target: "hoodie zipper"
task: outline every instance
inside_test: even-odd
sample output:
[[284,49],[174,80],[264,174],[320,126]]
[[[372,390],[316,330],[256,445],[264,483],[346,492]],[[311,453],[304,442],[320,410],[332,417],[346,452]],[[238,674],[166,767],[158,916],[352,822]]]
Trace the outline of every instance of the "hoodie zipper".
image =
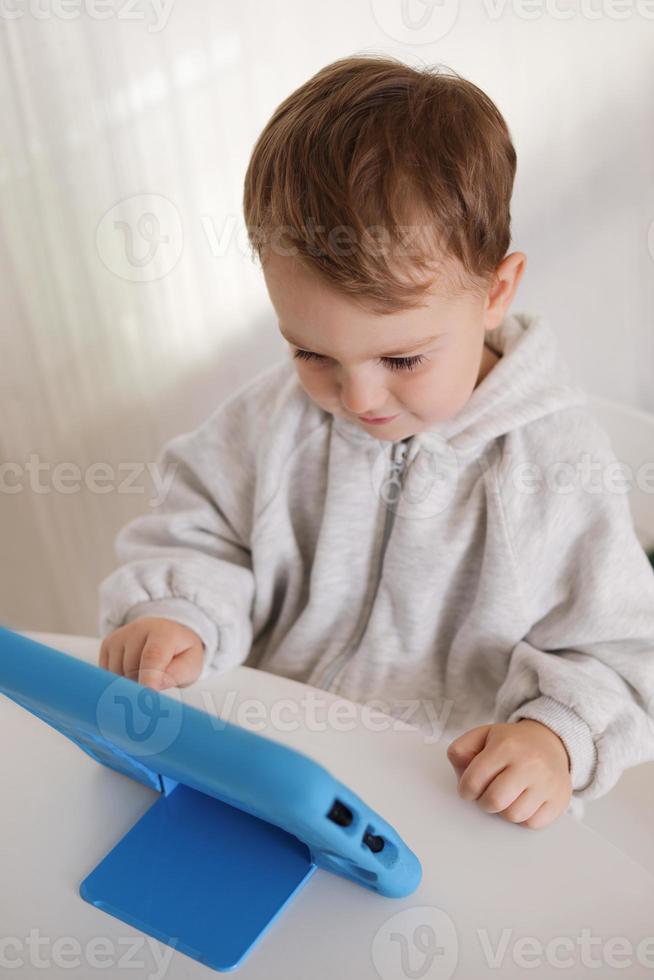
[[393,444],[389,476],[385,482],[384,487],[391,506],[386,505],[386,511],[379,559],[377,567],[376,584],[354,643],[349,649],[337,655],[330,665],[320,686],[328,691],[336,676],[342,671],[346,664],[355,654],[365,634],[379,586],[381,578],[385,552],[395,518],[395,505],[401,492],[405,474],[406,458],[409,447],[408,440]]

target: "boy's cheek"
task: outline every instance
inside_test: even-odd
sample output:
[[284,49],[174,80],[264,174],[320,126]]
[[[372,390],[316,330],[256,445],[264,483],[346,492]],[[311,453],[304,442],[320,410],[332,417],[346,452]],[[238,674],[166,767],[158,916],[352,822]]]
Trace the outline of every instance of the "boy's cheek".
[[323,402],[328,386],[323,382],[321,383],[311,372],[307,372],[306,368],[300,363],[296,365],[296,371],[298,379],[303,389],[308,396],[319,403]]

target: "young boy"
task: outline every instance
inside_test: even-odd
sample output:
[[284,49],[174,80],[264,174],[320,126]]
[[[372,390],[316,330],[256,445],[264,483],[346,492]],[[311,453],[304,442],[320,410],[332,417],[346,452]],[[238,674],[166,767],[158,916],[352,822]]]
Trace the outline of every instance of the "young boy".
[[339,59],[313,76],[278,107],[254,147],[245,180],[244,208],[248,229],[291,358],[267,369],[221,404],[197,431],[176,436],[161,452],[160,467],[177,467],[168,498],[156,511],[131,521],[116,538],[120,567],[100,584],[100,665],[160,690],[244,663],[362,701],[384,702],[388,714],[461,733],[447,748],[463,797],[517,824],[538,829],[611,789],[625,768],[653,758],[654,575],[634,530],[625,493],[615,489],[613,450],[559,356],[553,331],[540,316],[508,312],[526,264],[523,252],[508,253],[515,153],[505,121],[487,95],[457,74],[415,70],[394,59],[365,57]]

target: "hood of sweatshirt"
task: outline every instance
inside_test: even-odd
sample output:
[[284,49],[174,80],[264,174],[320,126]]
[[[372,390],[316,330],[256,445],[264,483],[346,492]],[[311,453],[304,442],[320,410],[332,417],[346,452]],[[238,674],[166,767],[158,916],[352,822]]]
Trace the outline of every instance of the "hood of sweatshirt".
[[[412,459],[421,448],[438,455],[439,450],[454,450],[458,456],[477,455],[492,440],[537,419],[567,407],[588,402],[586,392],[574,379],[566,362],[561,355],[556,337],[548,321],[539,314],[515,313],[507,316],[497,328],[486,332],[485,343],[501,357],[476,388],[460,411],[448,419],[437,423],[411,437],[409,455]],[[349,420],[335,415],[332,423],[345,438],[363,443],[382,442]]]

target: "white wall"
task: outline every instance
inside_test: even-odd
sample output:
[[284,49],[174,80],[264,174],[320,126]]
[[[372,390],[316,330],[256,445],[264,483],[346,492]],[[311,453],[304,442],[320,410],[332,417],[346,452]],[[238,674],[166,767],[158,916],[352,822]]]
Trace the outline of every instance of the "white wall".
[[[113,539],[122,523],[147,507],[155,488],[141,468],[130,493],[123,485],[128,465],[154,461],[164,440],[199,423],[234,388],[284,352],[260,274],[239,238],[243,176],[253,143],[274,108],[289,92],[327,62],[354,52],[390,53],[412,64],[442,62],[482,86],[496,102],[509,123],[519,156],[512,245],[528,254],[528,268],[514,307],[546,313],[580,379],[592,391],[654,411],[653,253],[654,63],[654,4],[647,0],[521,1],[407,3],[411,27],[402,22],[402,0],[334,0],[328,5],[292,1],[231,5],[199,0],[94,7],[92,0],[63,4],[18,2],[3,7],[0,37],[0,83],[3,94],[3,153],[0,159],[0,369],[2,380],[0,534],[5,547],[0,575],[0,620],[16,628],[95,633],[97,583],[114,566]],[[143,234],[129,255],[117,221],[137,223]],[[104,463],[106,494],[85,486],[94,463]],[[147,260],[158,229],[145,215],[152,214],[167,237]],[[26,466],[41,463],[40,490]],[[221,232],[232,227],[226,248],[221,248]]]

